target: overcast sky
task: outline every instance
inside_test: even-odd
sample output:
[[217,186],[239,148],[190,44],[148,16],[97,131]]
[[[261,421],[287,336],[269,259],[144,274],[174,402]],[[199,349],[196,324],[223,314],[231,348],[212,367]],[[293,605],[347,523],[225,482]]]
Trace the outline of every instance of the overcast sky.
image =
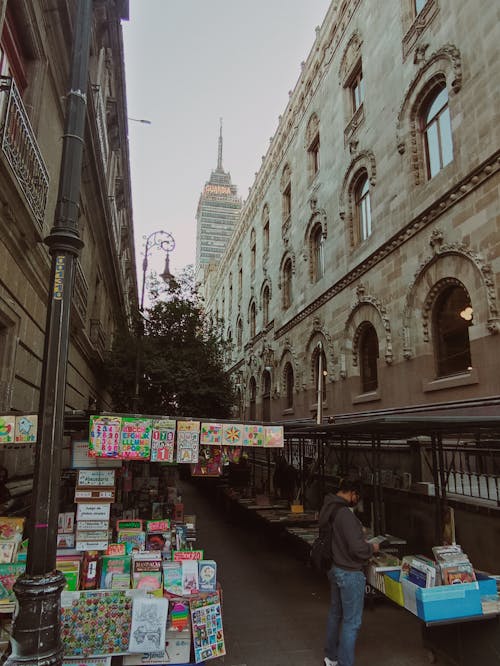
[[[200,193],[212,170],[216,168],[219,118],[223,117],[223,168],[229,170],[240,195],[244,200],[268,147],[288,100],[288,91],[294,87],[300,73],[300,63],[305,60],[314,42],[316,25],[321,25],[331,0],[130,0],[130,21],[123,23],[127,80],[128,117],[152,121],[150,125],[129,121],[129,132],[134,222],[138,265],[142,260],[143,236],[161,229],[174,235],[176,247],[171,256],[171,267],[174,273],[195,260],[196,210]],[[165,256],[158,250],[150,255],[148,269],[162,269]]]

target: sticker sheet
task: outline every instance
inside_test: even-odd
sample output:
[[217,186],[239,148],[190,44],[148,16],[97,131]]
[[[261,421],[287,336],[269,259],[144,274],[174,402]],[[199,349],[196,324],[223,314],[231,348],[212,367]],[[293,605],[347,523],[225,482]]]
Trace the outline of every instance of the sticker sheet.
[[126,417],[122,417],[122,424],[120,442],[120,455],[122,459],[145,460],[149,460],[151,452],[152,423],[151,419],[145,419]]
[[89,455],[99,457],[118,458],[120,455],[120,434],[122,421],[122,417],[90,416],[89,447]]
[[177,421],[177,463],[189,463],[193,464],[198,462],[199,452],[200,423],[196,421]]
[[219,446],[222,444],[222,435],[223,427],[221,423],[201,423],[200,442],[200,446],[208,446],[212,445]]
[[132,598],[121,591],[101,591],[91,592],[63,592],[61,596],[61,638],[64,648],[64,655],[79,657],[117,654],[128,652],[132,615]]
[[204,598],[191,601],[190,604],[195,662],[197,663],[222,656],[226,654],[219,594],[215,593]]
[[151,461],[156,462],[174,462],[174,451],[176,424],[175,419],[154,419],[152,426]]

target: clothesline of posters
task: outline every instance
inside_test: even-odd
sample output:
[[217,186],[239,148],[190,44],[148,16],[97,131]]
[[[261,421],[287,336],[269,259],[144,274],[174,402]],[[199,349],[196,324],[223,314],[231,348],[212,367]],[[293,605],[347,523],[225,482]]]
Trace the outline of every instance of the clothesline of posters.
[[139,460],[157,462],[172,462],[194,464],[199,463],[200,451],[212,447],[243,447],[282,448],[284,444],[284,435],[283,426],[272,425],[207,422],[166,418],[151,418],[120,416],[95,415],[90,417],[89,434],[89,456],[112,459]]

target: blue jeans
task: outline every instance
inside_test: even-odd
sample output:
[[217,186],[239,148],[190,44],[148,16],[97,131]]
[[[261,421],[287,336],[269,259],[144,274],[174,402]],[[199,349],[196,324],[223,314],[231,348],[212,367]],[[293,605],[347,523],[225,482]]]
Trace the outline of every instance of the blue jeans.
[[338,666],[353,666],[356,638],[361,625],[364,601],[366,579],[363,571],[349,571],[333,565],[328,574],[331,586],[331,604],[327,621],[327,637],[325,655],[330,659],[338,662]]

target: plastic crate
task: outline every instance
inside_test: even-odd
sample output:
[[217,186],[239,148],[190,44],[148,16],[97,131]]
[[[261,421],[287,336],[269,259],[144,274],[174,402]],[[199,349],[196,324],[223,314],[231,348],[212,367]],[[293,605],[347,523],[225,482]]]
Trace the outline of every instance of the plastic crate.
[[427,622],[482,615],[481,595],[478,582],[465,583],[424,588],[416,586],[415,596],[418,616]]
[[400,582],[400,571],[392,571],[384,573],[385,585],[385,595],[390,599],[400,606],[404,607],[404,603],[403,588]]

